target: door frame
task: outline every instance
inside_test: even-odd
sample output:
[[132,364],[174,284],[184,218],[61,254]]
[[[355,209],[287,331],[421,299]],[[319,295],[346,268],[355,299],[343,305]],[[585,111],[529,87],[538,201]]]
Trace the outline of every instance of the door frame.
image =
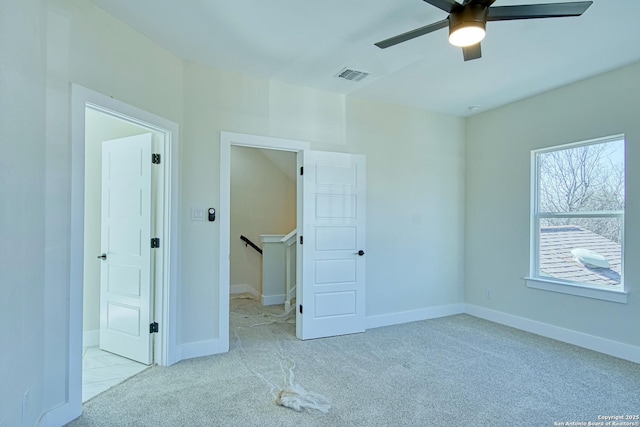
[[177,258],[178,252],[177,248],[179,227],[178,218],[178,167],[179,163],[178,136],[178,124],[138,108],[76,84],[71,84],[71,182],[70,261],[69,326],[68,395],[70,405],[82,407],[82,392],[83,289],[84,249],[84,197],[85,175],[85,110],[89,108],[158,132],[164,135],[164,158],[161,163],[164,175],[162,241],[161,249],[162,279],[157,281],[154,308],[160,329],[154,340],[154,362],[163,366],[168,366],[180,360],[179,349],[176,342],[177,286],[178,269]]
[[[219,294],[218,298],[219,304],[218,310],[219,340],[220,345],[219,352],[227,352],[229,348],[229,313],[230,291],[230,198],[231,146],[237,146],[264,149],[270,149],[297,153],[301,151],[310,149],[310,142],[296,140],[221,131],[220,136],[220,199],[219,216],[220,226],[219,269]],[[301,200],[298,196],[297,205],[298,220],[301,214]],[[301,281],[297,283],[297,292],[300,292]],[[299,266],[301,256],[296,258]]]

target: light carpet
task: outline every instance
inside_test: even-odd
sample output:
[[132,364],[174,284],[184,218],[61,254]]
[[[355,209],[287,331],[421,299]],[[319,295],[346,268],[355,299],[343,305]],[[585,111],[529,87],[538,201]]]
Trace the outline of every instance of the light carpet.
[[[87,426],[490,426],[557,426],[601,421],[602,416],[640,414],[640,365],[465,315],[461,315],[374,329],[361,334],[306,341],[296,339],[294,317],[279,316],[282,307],[262,307],[256,300],[232,299],[230,324],[231,350],[225,354],[187,360],[170,367],[153,367],[85,403],[82,416],[68,425],[72,427]],[[289,364],[294,365],[295,383],[307,390],[327,398],[332,406],[326,413],[315,410],[296,411],[275,404],[275,396],[286,384]]]

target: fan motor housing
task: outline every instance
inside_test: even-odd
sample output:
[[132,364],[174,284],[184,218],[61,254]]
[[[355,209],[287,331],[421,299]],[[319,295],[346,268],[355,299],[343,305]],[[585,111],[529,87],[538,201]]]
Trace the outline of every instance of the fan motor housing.
[[461,27],[470,26],[481,27],[484,31],[486,27],[487,16],[489,8],[480,4],[473,3],[452,12],[449,16],[449,33],[450,35]]

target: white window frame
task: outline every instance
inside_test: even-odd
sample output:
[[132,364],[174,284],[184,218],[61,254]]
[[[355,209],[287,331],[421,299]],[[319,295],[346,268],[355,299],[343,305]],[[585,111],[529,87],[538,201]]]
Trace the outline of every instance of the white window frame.
[[[559,213],[553,212],[539,212],[539,189],[540,167],[538,159],[541,154],[584,146],[593,145],[621,140],[625,141],[624,135],[620,134],[607,137],[550,147],[531,151],[531,218],[530,241],[530,269],[529,276],[525,278],[526,286],[531,288],[621,303],[627,303],[627,294],[624,283],[624,211],[570,212]],[[540,274],[539,243],[539,233],[540,221],[546,218],[619,218],[622,226],[621,239],[621,276],[620,285],[613,288],[542,276]]]

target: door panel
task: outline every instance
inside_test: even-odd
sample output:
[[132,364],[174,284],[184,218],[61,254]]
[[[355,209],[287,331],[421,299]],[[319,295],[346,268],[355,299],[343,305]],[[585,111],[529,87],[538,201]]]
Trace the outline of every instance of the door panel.
[[315,318],[321,318],[348,315],[355,315],[356,297],[356,293],[351,291],[341,292],[331,293],[327,292],[317,294],[315,300]]
[[302,196],[302,230],[303,242],[301,246],[302,284],[299,288],[298,300],[301,307],[298,311],[298,335],[302,340],[329,336],[363,332],[365,323],[365,257],[358,255],[358,250],[365,250],[365,211],[366,201],[365,156],[340,153],[305,151],[301,154],[304,173],[301,178]]
[[331,228],[316,228],[316,248],[318,251],[335,250],[351,250],[356,251],[357,242],[356,237],[357,227],[333,227]]
[[317,285],[343,283],[346,282],[356,282],[356,260],[346,259],[338,259],[336,260],[319,260],[315,262],[315,284]]
[[152,363],[151,338],[148,327],[152,320],[152,254],[150,246],[152,224],[151,219],[151,180],[152,133],[102,142],[102,202],[101,239],[102,253],[107,256],[101,263],[100,320],[100,348],[146,364]]
[[344,219],[352,219],[356,218],[356,206],[357,200],[355,196],[350,195],[328,194],[317,194],[315,203],[316,209],[316,217],[319,218],[339,220]]
[[136,307],[121,304],[109,301],[108,303],[107,314],[107,327],[111,333],[116,332],[122,333],[134,337],[138,337],[140,334],[140,310]]
[[117,265],[109,265],[108,267],[109,283],[109,292],[123,296],[140,297],[142,285],[141,280],[141,271],[136,267]]

